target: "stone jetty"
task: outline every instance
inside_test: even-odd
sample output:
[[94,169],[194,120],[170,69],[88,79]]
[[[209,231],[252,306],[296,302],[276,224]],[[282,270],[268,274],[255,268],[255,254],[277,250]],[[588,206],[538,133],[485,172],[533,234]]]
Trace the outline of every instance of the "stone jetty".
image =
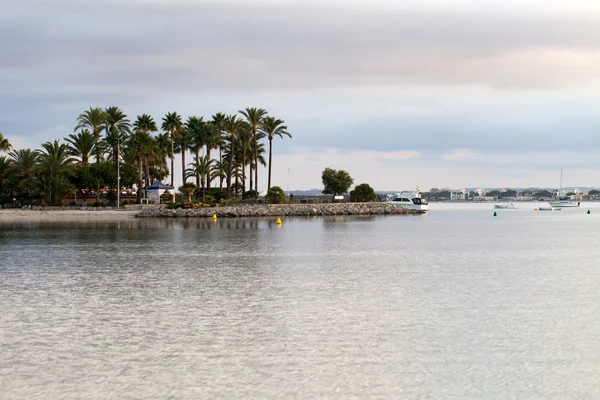
[[222,207],[209,207],[186,209],[146,208],[135,216],[139,218],[202,218],[216,216],[220,218],[259,217],[304,216],[362,215],[393,215],[408,214],[412,215],[425,213],[420,211],[407,210],[389,203],[330,203],[324,204],[260,205],[241,205]]

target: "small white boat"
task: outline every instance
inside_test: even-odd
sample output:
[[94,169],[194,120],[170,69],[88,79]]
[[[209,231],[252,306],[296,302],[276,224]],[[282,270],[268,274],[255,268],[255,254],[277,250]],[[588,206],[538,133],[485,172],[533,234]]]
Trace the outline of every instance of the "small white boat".
[[410,210],[424,211],[428,211],[428,204],[427,200],[422,198],[418,186],[416,192],[403,192],[395,196],[389,203],[393,204],[400,207]]
[[558,207],[540,207],[536,210],[541,211],[559,211],[562,209]]
[[562,199],[555,201],[551,201],[549,202],[552,207],[564,207],[568,208],[573,207],[580,207],[580,202],[576,202],[569,200],[563,199]]
[[505,203],[495,204],[494,207],[496,209],[518,209],[518,205],[512,202],[508,202],[510,203]]

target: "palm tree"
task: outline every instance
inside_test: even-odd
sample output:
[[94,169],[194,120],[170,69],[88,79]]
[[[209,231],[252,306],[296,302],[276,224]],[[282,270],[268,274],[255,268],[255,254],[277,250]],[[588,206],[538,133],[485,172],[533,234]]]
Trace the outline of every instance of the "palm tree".
[[[250,163],[250,178],[252,173],[252,156],[249,163],[247,163],[246,155],[248,150],[252,148],[252,131],[249,129],[242,129],[239,133],[238,138],[238,142],[240,150],[240,164],[242,168],[242,195],[246,189],[246,176],[245,169],[246,165]],[[252,184],[249,188],[252,189]]]
[[[257,147],[257,131],[260,127],[264,119],[267,115],[266,109],[251,107],[247,107],[246,109],[239,112],[244,116],[252,131],[253,143],[253,147],[256,151]],[[258,169],[254,169],[254,180],[256,195],[258,194]],[[257,154],[255,151],[253,154],[253,163],[252,164],[257,165]],[[252,189],[252,168],[250,171],[250,189]]]
[[171,144],[170,154],[171,160],[171,186],[174,186],[174,141],[179,138],[182,128],[182,120],[180,115],[175,112],[169,112],[163,118],[162,129],[168,133],[170,138]]
[[[77,119],[77,125],[74,129],[74,132],[82,128],[86,128],[92,131],[93,135],[96,140],[96,144],[100,142],[100,136],[101,132],[105,129],[106,116],[104,110],[98,107],[94,108],[90,107],[90,109],[83,112]],[[101,151],[100,147],[96,147],[96,164],[101,160]]]
[[39,158],[39,150],[24,149],[20,149],[11,152],[9,156],[11,160],[11,168],[15,174],[19,177],[19,185],[24,191],[30,187],[31,181],[35,174]]
[[189,164],[189,167],[186,171],[187,177],[191,177],[195,176],[197,181],[200,181],[201,186],[196,185],[197,187],[201,187],[203,191],[202,196],[202,202],[205,203],[206,191],[206,183],[207,177],[211,176],[211,160],[207,156],[203,156],[196,159],[194,163]]
[[67,192],[70,187],[66,176],[71,172],[73,159],[69,154],[68,148],[66,144],[61,144],[57,139],[53,142],[47,142],[42,145],[43,149],[39,156],[39,162],[36,169],[37,175],[34,182],[38,190],[47,201],[49,205],[58,200]]
[[229,167],[227,177],[228,194],[228,198],[231,198],[232,189],[231,182],[233,170],[235,151],[235,143],[237,139],[239,133],[245,128],[246,124],[240,119],[235,115],[230,114],[225,118],[223,127],[225,132],[229,135],[230,154],[229,163]]
[[193,183],[186,182],[183,185],[178,188],[179,192],[182,192],[186,194],[188,204],[189,203],[191,203],[191,197],[193,193],[197,188]]
[[97,141],[96,137],[91,134],[89,130],[85,129],[76,134],[78,135],[72,134],[65,140],[69,143],[68,147],[70,155],[74,156],[80,160],[82,164],[87,164],[89,160],[90,155],[94,152]]
[[271,188],[271,180],[272,158],[272,142],[274,137],[277,136],[283,138],[283,134],[291,138],[291,134],[287,132],[287,126],[284,125],[284,121],[279,119],[274,118],[269,116],[264,119],[261,131],[265,134],[269,141],[269,147],[268,170],[268,186],[267,190]]
[[175,140],[175,147],[174,149],[176,154],[181,153],[182,157],[182,181],[185,185],[186,181],[186,175],[185,171],[186,165],[186,153],[190,144],[194,142],[193,141],[192,132],[183,125],[180,131],[179,137]]
[[4,138],[2,133],[0,131],[0,151],[8,152],[12,147],[7,138]]
[[120,156],[120,143],[124,142],[131,131],[131,124],[125,113],[120,108],[115,106],[111,106],[105,110],[105,125],[106,137],[104,141],[108,146],[112,148],[112,157],[115,168],[115,171],[118,170],[118,164]]
[[[223,145],[224,141],[222,132],[220,128],[213,122],[215,121],[210,121],[207,125],[207,130],[205,139],[206,151],[206,155],[209,161],[211,160],[211,150],[219,148],[220,150]],[[207,190],[210,190],[212,178],[211,174],[207,174]]]
[[[212,116],[212,124],[221,138],[219,144],[219,162],[223,164],[223,158],[222,156],[224,143],[225,141],[224,122],[226,117],[225,114],[219,112]],[[219,175],[219,187],[221,191],[223,186],[223,181],[226,176],[224,175]]]
[[142,199],[143,176],[142,172],[143,168],[143,161],[151,148],[153,140],[149,133],[157,131],[157,127],[155,122],[151,116],[146,114],[137,117],[137,118],[133,125],[134,131],[130,137],[128,143],[129,147],[135,152],[138,166],[138,181],[137,200],[140,204]]

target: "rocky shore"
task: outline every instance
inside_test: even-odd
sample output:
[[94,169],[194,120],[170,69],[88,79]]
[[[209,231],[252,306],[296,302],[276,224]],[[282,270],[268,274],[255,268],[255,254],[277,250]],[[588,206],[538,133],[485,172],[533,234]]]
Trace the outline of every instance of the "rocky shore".
[[423,212],[404,209],[388,203],[341,203],[337,204],[307,204],[279,205],[244,205],[224,207],[187,209],[146,208],[135,216],[139,218],[196,218],[211,217],[216,214],[217,217],[226,218],[249,217],[270,217],[293,216],[319,216],[342,215],[377,215],[422,214]]

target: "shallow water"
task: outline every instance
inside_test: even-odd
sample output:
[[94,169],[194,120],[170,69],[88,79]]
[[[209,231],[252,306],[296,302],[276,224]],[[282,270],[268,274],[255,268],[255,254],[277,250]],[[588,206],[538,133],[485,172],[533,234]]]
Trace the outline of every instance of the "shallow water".
[[116,222],[0,223],[0,388],[3,399],[45,398],[94,399],[123,398],[234,398],[573,399],[600,399],[600,210],[591,206],[558,212],[535,212],[530,204],[518,210],[500,210],[494,219],[492,205],[433,204],[431,213],[421,216],[301,218],[284,220],[282,227],[267,219],[225,220],[135,220]]

